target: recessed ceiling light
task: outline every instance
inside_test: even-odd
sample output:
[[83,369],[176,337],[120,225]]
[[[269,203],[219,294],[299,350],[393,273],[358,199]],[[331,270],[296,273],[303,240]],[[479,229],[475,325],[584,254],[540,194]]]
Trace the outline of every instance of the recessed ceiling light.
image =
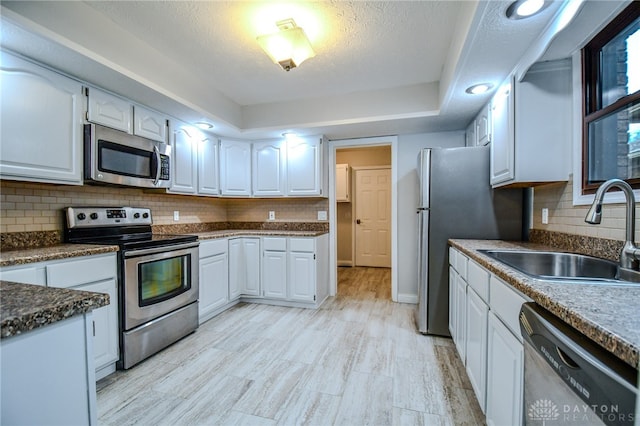
[[197,127],[201,129],[206,130],[210,129],[214,127],[213,124],[206,122],[197,122],[195,123],[194,123]]
[[517,0],[511,4],[508,8],[506,12],[506,16],[510,19],[514,19],[514,20],[527,18],[532,16],[540,12],[547,6],[549,2],[544,0]]
[[469,94],[475,94],[473,95],[486,93],[488,91],[493,88],[493,85],[489,83],[480,83],[482,84],[477,84],[469,87],[464,91]]

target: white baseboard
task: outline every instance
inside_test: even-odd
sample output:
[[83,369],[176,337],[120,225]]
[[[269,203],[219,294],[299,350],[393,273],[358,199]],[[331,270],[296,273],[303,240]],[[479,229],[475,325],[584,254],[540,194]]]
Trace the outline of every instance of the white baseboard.
[[399,293],[397,297],[397,302],[402,303],[414,304],[418,304],[418,296],[414,294],[401,294]]
[[353,261],[347,260],[337,260],[337,265],[338,267],[342,266],[347,267],[353,267]]

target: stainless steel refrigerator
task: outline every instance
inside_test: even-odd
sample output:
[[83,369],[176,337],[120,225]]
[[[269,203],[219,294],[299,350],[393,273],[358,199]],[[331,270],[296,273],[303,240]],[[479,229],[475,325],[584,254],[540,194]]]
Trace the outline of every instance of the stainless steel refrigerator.
[[416,324],[420,333],[449,336],[448,323],[448,304],[449,292],[448,269],[448,238],[521,240],[523,233],[523,189],[510,189],[500,188],[493,190],[490,185],[489,156],[489,147],[463,147],[459,148],[434,148],[421,150],[418,157],[419,192],[418,219],[418,291],[419,301],[416,313]]

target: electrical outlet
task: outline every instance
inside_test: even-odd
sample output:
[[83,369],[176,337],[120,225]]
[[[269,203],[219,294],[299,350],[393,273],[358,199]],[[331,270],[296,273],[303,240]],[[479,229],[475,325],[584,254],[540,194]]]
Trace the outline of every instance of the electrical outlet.
[[268,218],[270,220],[275,220],[275,211],[269,211]]
[[327,211],[318,211],[318,216],[317,214],[318,219],[316,220],[327,220]]
[[179,211],[174,211],[173,214],[173,220],[175,221],[179,221]]
[[542,224],[547,224],[549,223],[548,212],[549,214],[548,208],[542,208]]

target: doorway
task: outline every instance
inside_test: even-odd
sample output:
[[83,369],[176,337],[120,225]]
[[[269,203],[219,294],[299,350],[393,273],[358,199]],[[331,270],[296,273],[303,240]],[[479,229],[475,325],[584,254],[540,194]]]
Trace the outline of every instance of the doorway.
[[[377,292],[378,297],[383,294],[392,299],[392,227],[392,147],[388,142],[382,145],[335,148],[334,164],[335,168],[333,191],[334,197],[331,204],[336,221],[329,227],[335,231],[335,252],[338,278],[335,290],[337,294],[353,296],[354,289],[361,289],[371,294],[371,281],[380,282],[385,288]],[[369,287],[356,284],[347,286],[346,282],[352,279],[358,282],[365,276],[369,278],[375,272],[376,276],[381,273],[387,278],[382,280],[363,280],[370,282]],[[381,269],[364,273],[362,271],[372,267]]]

